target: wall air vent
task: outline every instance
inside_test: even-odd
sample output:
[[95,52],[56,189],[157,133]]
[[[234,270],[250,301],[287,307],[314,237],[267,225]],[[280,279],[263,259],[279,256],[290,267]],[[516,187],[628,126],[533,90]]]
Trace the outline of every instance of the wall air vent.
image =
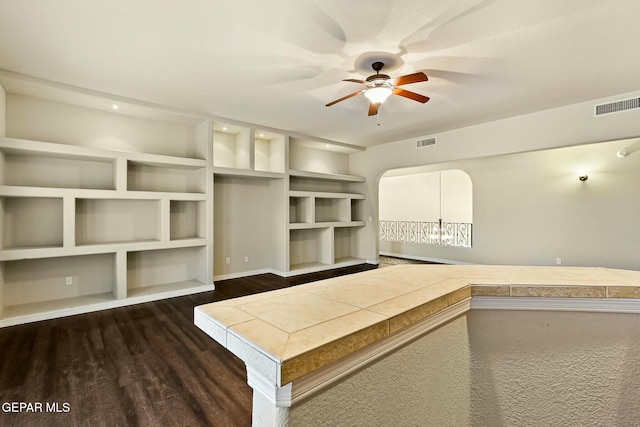
[[421,148],[434,145],[436,144],[436,139],[435,137],[431,137],[429,138],[425,138],[416,140],[416,148]]
[[630,110],[640,108],[640,98],[632,98],[628,99],[604,104],[595,105],[594,115],[597,117],[598,116]]

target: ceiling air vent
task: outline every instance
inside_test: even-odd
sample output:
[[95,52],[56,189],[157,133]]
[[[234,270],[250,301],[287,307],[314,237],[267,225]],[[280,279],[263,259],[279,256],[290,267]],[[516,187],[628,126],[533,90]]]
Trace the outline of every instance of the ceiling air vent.
[[603,104],[595,105],[595,116],[599,116],[607,114],[625,111],[640,108],[640,98],[633,98],[629,99]]
[[416,140],[416,148],[421,148],[434,145],[436,144],[436,138],[434,137],[429,137],[431,138],[427,138]]

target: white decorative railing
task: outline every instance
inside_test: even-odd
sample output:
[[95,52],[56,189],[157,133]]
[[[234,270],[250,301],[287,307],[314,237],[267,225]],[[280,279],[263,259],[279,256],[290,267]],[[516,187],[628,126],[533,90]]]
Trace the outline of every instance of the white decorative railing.
[[440,221],[436,222],[391,220],[379,220],[379,236],[380,240],[387,241],[404,242],[457,247],[472,247],[472,223],[457,223]]

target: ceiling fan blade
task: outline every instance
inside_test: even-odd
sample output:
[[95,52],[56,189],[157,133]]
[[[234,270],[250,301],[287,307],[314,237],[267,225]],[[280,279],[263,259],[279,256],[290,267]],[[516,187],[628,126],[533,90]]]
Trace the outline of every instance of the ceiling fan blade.
[[365,84],[365,82],[364,80],[352,79],[343,79],[342,81],[352,82],[356,83]]
[[343,97],[335,100],[325,105],[328,107],[333,105],[337,103],[355,96],[362,94],[364,91],[365,90],[361,90],[350,94]]
[[414,83],[421,82],[429,80],[427,76],[424,72],[418,72],[411,74],[407,75],[396,78],[393,84],[395,86],[399,86]]
[[369,103],[369,107],[368,116],[372,116],[377,114],[378,113],[378,109],[380,104]]
[[425,103],[430,100],[430,98],[426,96],[413,92],[398,88],[395,88],[393,91],[394,94],[402,96],[422,103]]

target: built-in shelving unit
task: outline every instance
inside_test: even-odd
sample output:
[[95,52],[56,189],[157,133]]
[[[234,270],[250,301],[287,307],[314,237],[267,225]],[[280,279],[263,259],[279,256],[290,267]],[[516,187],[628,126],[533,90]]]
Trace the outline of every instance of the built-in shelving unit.
[[[126,105],[117,112],[57,102],[22,95],[8,92],[0,112],[6,116],[6,127],[0,135],[0,327],[213,289],[211,254],[209,160],[207,136],[211,133],[209,120],[149,110],[144,114],[132,107],[129,115],[122,113]],[[20,83],[9,81],[8,87],[19,89]],[[112,123],[112,133],[102,125]],[[68,124],[77,122],[77,130]]]
[[360,257],[357,242],[360,229],[366,224],[362,219],[362,203],[365,199],[363,191],[364,178],[348,174],[348,154],[352,151],[343,147],[313,141],[292,139],[290,150],[292,169],[289,170],[289,257],[288,274],[300,274],[334,267],[364,263],[364,259]]
[[267,272],[285,276],[366,262],[359,254],[366,188],[362,177],[350,175],[348,157],[357,147],[302,138],[272,129],[190,115],[156,106],[121,100],[117,109],[102,95],[31,79],[23,80],[10,73],[0,72],[0,113],[7,119],[0,122],[0,327],[211,290],[215,280]]

